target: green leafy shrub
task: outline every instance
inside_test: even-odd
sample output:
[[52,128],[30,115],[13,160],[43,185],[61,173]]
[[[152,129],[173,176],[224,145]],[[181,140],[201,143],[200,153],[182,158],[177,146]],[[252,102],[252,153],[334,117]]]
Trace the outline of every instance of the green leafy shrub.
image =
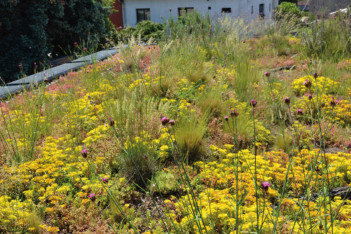
[[287,2],[282,2],[277,8],[275,14],[277,20],[281,19],[283,15],[288,15],[297,17],[301,17],[301,11],[297,6],[295,3]]
[[147,20],[148,21],[142,21],[137,24],[135,29],[136,29],[134,33],[135,36],[141,35],[141,38],[144,40],[148,40],[151,38],[158,40],[161,39],[164,33],[164,28],[163,24],[159,23],[155,23]]

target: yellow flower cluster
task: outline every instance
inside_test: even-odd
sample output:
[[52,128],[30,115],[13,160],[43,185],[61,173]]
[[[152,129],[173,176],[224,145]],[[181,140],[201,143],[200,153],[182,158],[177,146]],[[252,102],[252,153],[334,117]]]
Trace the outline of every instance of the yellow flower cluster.
[[[190,194],[182,197],[176,202],[167,204],[175,210],[169,212],[169,217],[173,218],[176,225],[180,230],[187,230],[191,232],[198,232],[208,230],[216,231],[220,230],[225,231],[236,230],[236,212],[238,212],[240,230],[249,232],[256,230],[256,203],[254,167],[255,163],[255,156],[246,149],[237,153],[231,152],[232,144],[222,148],[212,145],[211,150],[219,155],[220,160],[206,163],[201,161],[195,164],[200,170],[200,176],[205,188],[193,198]],[[291,197],[295,197],[303,192],[309,177],[313,177],[308,190],[312,193],[318,192],[314,188],[320,188],[327,177],[332,178],[334,185],[345,186],[351,177],[346,172],[351,169],[351,154],[338,153],[334,154],[326,154],[325,157],[328,162],[328,176],[325,169],[318,170],[318,174],[310,165],[311,162],[317,162],[318,167],[323,168],[321,161],[323,156],[318,150],[314,151],[302,150],[301,152],[295,151],[290,169],[288,155],[282,152],[269,152],[264,155],[256,155],[257,169],[258,199],[260,210],[260,223],[263,232],[268,233],[273,231],[272,202],[278,203],[281,198],[281,215],[278,219],[278,228],[294,229],[298,233],[302,232],[308,219],[314,231],[319,233],[319,224],[325,215],[330,213],[330,207],[323,207],[324,202],[322,196],[315,202],[309,202],[299,199],[286,197],[289,193]],[[346,233],[351,230],[351,202],[339,199],[332,202],[332,208],[333,212],[337,211],[339,215],[334,219],[334,232],[339,233]],[[262,181],[269,181],[272,185],[267,191],[260,187]],[[279,197],[285,181],[287,181],[284,199]],[[236,210],[236,195],[240,198],[241,204]],[[304,215],[294,216],[302,211]]]
[[31,203],[28,201],[21,202],[17,200],[13,200],[8,196],[1,196],[0,199],[0,226],[1,230],[8,232],[14,232],[16,231],[16,227],[29,227],[27,222],[26,222],[29,217],[33,214]]
[[129,85],[129,90],[131,91],[137,88],[143,87],[144,88],[151,85],[155,85],[159,84],[160,80],[166,78],[163,76],[158,76],[155,78],[151,77],[149,73],[144,73],[146,74],[143,74],[141,79],[138,79],[133,82]]
[[[295,92],[298,96],[302,95],[309,91],[309,93],[314,93],[317,87],[320,95],[321,93],[326,94],[334,93],[336,92],[338,88],[340,83],[329,78],[323,77],[324,76],[318,77],[316,80],[314,77],[310,76],[305,76],[294,80],[291,84]],[[308,80],[311,84],[311,88],[308,90],[304,83]]]

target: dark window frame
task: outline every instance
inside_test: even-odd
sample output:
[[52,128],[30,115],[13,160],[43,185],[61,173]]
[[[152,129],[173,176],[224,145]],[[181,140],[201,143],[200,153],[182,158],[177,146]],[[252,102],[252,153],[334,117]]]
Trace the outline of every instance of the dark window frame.
[[263,19],[264,19],[265,16],[264,11],[264,3],[260,4],[259,5],[259,17]]
[[[138,8],[136,9],[137,23],[138,23],[145,20],[151,20],[151,12],[150,8]],[[142,11],[142,14],[140,14],[140,11]],[[143,17],[140,17],[140,15],[143,15]]]
[[259,14],[264,14],[264,4],[262,3],[263,4],[259,4]]
[[232,13],[231,8],[222,8],[221,13],[231,13],[231,11]]
[[[185,16],[189,14],[189,13],[193,13],[194,11],[194,7],[181,7],[179,8],[178,9],[178,14],[179,18],[180,16]],[[185,14],[183,15],[182,12],[185,12]]]

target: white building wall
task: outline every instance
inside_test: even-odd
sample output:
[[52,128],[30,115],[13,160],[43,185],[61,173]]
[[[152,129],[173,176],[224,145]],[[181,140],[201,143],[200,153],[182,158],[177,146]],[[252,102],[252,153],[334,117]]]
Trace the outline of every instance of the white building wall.
[[[123,8],[124,26],[136,26],[137,20],[136,9],[150,8],[150,13],[151,21],[160,23],[164,22],[162,18],[168,19],[171,14],[174,18],[178,16],[178,8],[193,7],[194,9],[202,14],[206,14],[208,12],[211,18],[215,19],[221,16],[222,8],[231,8],[231,12],[229,15],[236,17],[241,17],[248,20],[259,18],[259,5],[264,3],[264,9],[265,19],[268,19],[272,17],[273,10],[278,4],[278,0],[123,0]],[[251,15],[251,7],[253,7],[253,12]]]

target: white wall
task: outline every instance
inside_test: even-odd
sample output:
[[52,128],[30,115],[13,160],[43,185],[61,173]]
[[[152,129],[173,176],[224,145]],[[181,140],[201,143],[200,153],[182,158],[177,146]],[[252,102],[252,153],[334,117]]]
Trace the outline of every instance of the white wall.
[[[231,12],[230,15],[234,17],[242,17],[248,20],[256,19],[259,14],[259,4],[264,4],[264,9],[265,19],[271,18],[273,10],[278,4],[278,0],[124,0],[123,12],[124,22],[124,26],[135,26],[137,22],[136,9],[146,8],[150,8],[151,21],[156,22],[163,22],[162,17],[166,19],[171,15],[175,17],[178,16],[178,8],[191,7],[203,14],[209,13],[211,18],[214,19],[220,17],[222,8],[231,8]],[[253,6],[253,14],[251,14],[251,6]],[[211,6],[211,10],[207,9]]]

